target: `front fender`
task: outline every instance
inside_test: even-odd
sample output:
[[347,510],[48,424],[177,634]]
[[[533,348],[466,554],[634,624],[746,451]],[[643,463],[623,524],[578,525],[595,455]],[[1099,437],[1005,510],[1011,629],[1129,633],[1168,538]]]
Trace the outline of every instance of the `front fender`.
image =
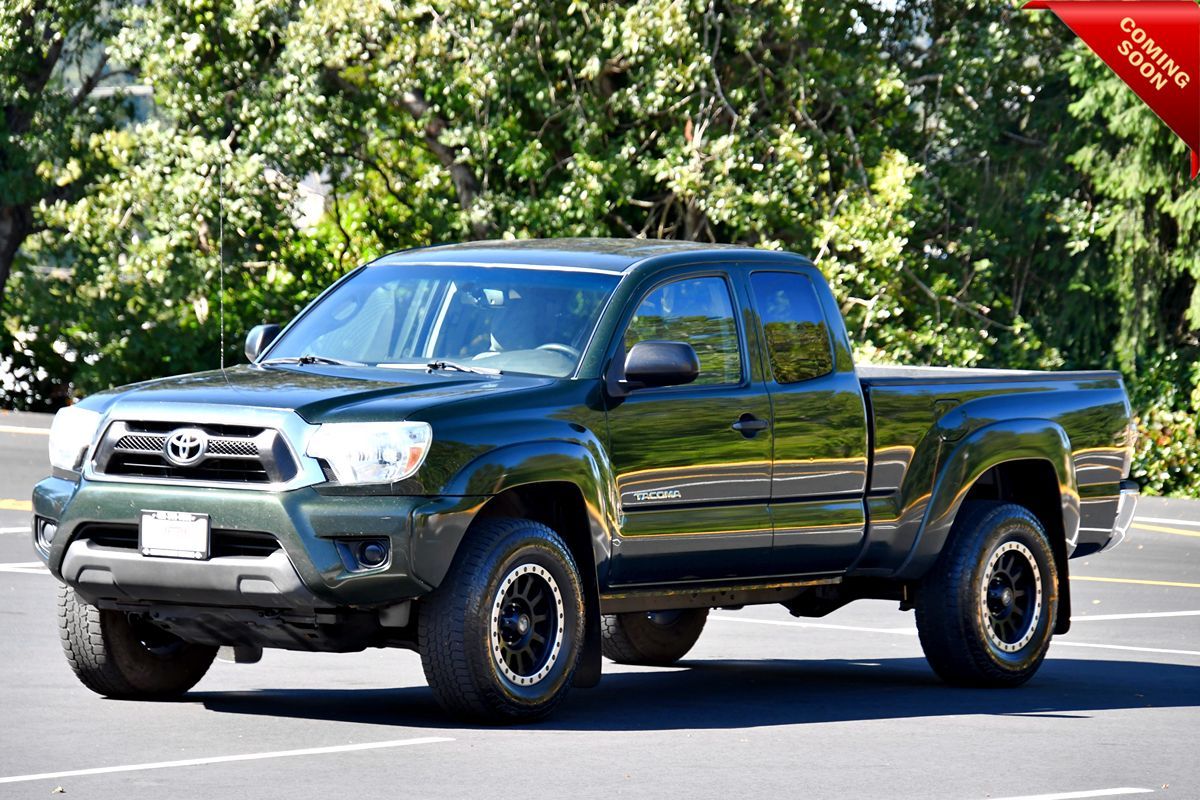
[[467,464],[446,484],[441,497],[415,510],[410,555],[414,573],[434,587],[441,583],[470,524],[487,500],[507,490],[531,484],[548,483],[570,483],[583,495],[587,516],[597,582],[606,574],[611,554],[612,531],[616,530],[617,502],[611,488],[615,486],[610,463],[597,439],[580,441],[550,440],[510,445],[493,449]]
[[1064,429],[1056,423],[1040,419],[1015,419],[991,424],[976,430],[958,442],[940,464],[924,520],[908,556],[896,573],[897,578],[911,580],[921,578],[933,564],[948,539],[954,520],[969,490],[986,471],[1001,463],[1020,460],[1042,460],[1050,463],[1058,479],[1063,528],[1068,543],[1075,541],[1079,525],[1079,496],[1071,455],[1071,443]]

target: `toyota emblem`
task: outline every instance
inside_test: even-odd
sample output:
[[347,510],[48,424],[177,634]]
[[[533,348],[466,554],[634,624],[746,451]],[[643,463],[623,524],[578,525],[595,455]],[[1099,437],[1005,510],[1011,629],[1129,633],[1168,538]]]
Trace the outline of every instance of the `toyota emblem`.
[[207,436],[203,431],[193,428],[184,428],[173,431],[167,438],[164,447],[164,453],[168,461],[178,466],[184,467],[193,465],[203,458],[207,449]]

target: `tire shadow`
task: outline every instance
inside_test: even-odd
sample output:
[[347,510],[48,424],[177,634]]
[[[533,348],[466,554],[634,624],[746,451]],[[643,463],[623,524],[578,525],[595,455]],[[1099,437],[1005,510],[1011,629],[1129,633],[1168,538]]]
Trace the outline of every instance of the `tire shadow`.
[[[607,673],[597,688],[574,691],[549,719],[527,726],[538,730],[617,731],[738,728],[850,721],[969,715],[1008,715],[1089,718],[1092,712],[1117,709],[1200,707],[1200,667],[1160,663],[1059,659],[1047,660],[1032,681],[1016,689],[966,689],[947,686],[935,677],[921,657],[864,661],[832,660],[687,660],[670,669]],[[426,686],[381,690],[312,689],[241,692],[192,692],[184,698],[215,712],[440,729],[465,727],[442,712]]]

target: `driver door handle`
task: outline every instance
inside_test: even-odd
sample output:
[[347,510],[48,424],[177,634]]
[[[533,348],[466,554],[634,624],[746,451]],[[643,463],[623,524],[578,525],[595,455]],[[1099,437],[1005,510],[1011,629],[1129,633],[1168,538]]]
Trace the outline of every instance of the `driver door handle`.
[[767,429],[770,425],[769,420],[757,418],[752,414],[746,412],[735,422],[731,426],[732,430],[737,431],[747,438],[752,438],[759,432]]

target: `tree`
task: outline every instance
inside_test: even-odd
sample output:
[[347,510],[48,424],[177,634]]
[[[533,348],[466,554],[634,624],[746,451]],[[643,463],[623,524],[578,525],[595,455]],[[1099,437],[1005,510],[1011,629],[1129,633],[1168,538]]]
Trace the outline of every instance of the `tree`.
[[119,24],[108,43],[112,55],[154,88],[154,114],[91,134],[89,156],[100,165],[81,200],[42,205],[45,229],[26,241],[28,260],[63,268],[48,276],[27,269],[18,274],[7,304],[21,324],[9,348],[22,376],[12,393],[25,396],[30,407],[53,405],[63,393],[87,394],[117,384],[220,365],[222,357],[236,358],[245,329],[267,316],[290,317],[329,278],[312,264],[295,225],[297,181],[273,166],[250,135],[272,111],[271,81],[281,79],[274,67],[279,30],[288,15],[274,12],[274,5],[177,3],[134,5],[112,11]]
[[1150,490],[1200,495],[1200,431],[1196,428],[1200,412],[1200,189],[1189,179],[1187,147],[1114,75],[1080,45],[1064,55],[1062,60],[1078,98],[1070,107],[1072,117],[1095,132],[1071,157],[1071,162],[1089,181],[1095,198],[1090,215],[1075,217],[1076,237],[1092,243],[1119,313],[1113,317],[1111,348],[1117,365],[1128,375],[1141,430],[1134,473]]
[[105,44],[117,27],[100,0],[15,0],[0,5],[0,240],[0,298],[24,240],[45,227],[38,210],[41,205],[74,201],[83,197],[98,171],[104,169],[90,145],[91,135],[110,129],[122,116],[117,99],[103,101],[94,96],[96,89],[113,76]]

